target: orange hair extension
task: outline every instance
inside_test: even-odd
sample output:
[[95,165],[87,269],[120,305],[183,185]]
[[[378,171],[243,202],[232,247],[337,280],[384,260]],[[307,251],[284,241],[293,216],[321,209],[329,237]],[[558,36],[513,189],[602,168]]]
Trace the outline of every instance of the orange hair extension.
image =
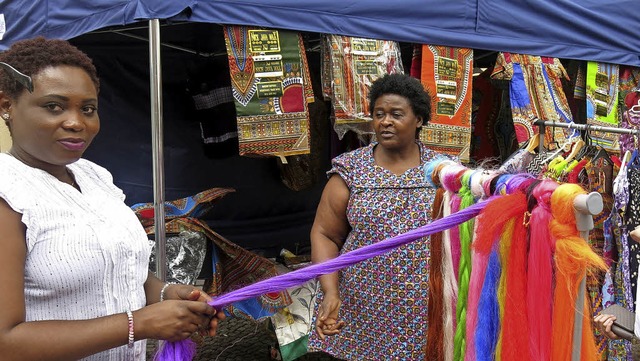
[[575,317],[583,317],[582,324],[583,330],[581,346],[581,361],[595,361],[601,359],[597,350],[591,322],[591,314],[589,298],[585,296],[583,315],[576,316],[575,305],[580,283],[590,268],[606,269],[606,264],[579,235],[576,225],[573,203],[575,197],[586,192],[579,186],[574,184],[562,184],[553,193],[551,197],[551,206],[553,218],[550,225],[551,232],[556,239],[555,263],[556,267],[556,283],[553,302],[552,342],[551,361],[565,361],[571,359],[573,340],[574,323]]
[[[424,349],[425,353],[425,360],[444,360],[444,343],[443,320],[444,303],[442,264],[442,232],[438,232],[430,236],[430,249],[429,272],[430,272],[428,284],[429,284],[427,316],[428,323],[426,344]],[[438,188],[436,193],[432,210],[432,219],[435,220],[442,217],[441,211],[443,198],[445,190],[442,188]]]

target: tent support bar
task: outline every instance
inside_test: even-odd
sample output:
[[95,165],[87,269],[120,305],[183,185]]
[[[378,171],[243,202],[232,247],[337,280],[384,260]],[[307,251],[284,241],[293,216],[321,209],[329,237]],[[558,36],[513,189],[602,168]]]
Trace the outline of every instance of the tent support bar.
[[[205,57],[213,57],[225,55],[226,57],[227,53],[226,52],[220,53],[204,53],[180,46],[167,43],[160,43],[160,45],[166,47],[174,49],[188,53],[197,55]],[[131,34],[121,31],[111,31],[114,33],[123,36],[132,38],[143,41],[150,41],[150,40],[142,36]]]
[[166,281],[166,236],[164,198],[164,191],[165,187],[164,180],[163,135],[162,81],[160,47],[160,24],[158,19],[153,19],[149,21],[149,43],[150,65],[150,81],[152,136],[153,168],[154,208],[154,221],[156,249],[156,275],[161,281]]

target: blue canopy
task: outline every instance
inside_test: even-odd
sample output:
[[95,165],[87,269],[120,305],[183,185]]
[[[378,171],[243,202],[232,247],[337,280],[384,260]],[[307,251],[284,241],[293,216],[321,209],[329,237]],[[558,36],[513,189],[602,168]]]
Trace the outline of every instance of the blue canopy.
[[323,33],[329,33],[416,43],[444,45],[573,59],[588,60],[640,66],[640,39],[635,32],[640,20],[636,0],[460,0],[456,1],[408,0],[397,2],[386,0],[175,0],[168,1],[156,0],[50,0],[44,3],[27,0],[14,0],[0,2],[0,14],[4,15],[6,30],[0,44],[0,49],[6,48],[14,41],[39,35],[68,39],[101,28],[128,24],[154,18],[187,21],[260,26]]

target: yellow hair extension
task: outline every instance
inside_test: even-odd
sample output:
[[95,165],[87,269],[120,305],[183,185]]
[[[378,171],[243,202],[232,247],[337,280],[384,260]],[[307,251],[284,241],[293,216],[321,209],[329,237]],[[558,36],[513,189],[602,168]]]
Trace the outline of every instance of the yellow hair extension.
[[[506,286],[508,265],[508,261],[513,233],[515,225],[515,219],[512,218],[507,221],[505,225],[499,241],[499,246],[500,262],[502,267],[499,282],[497,296],[499,307],[499,312],[501,324],[502,324],[504,316],[506,292]],[[501,360],[502,338],[502,327],[500,327],[499,335],[496,348],[496,360]]]

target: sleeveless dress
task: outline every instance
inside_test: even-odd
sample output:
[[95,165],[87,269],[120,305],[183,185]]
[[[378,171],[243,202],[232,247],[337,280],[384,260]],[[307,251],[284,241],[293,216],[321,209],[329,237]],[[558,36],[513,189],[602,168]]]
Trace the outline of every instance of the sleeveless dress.
[[[146,303],[144,284],[147,278],[150,248],[144,229],[133,212],[124,202],[124,193],[113,184],[111,174],[105,169],[83,158],[68,166],[82,192],[44,171],[27,165],[7,154],[0,154],[0,195],[12,209],[22,215],[22,222],[26,225],[25,296],[26,321],[90,319],[142,308]],[[146,355],[146,340],[136,341],[133,348],[122,346],[87,357],[82,360],[101,361],[145,360]],[[124,321],[121,330],[126,333],[127,325]]]
[[[340,295],[343,301],[339,317],[347,322],[340,334],[321,340],[313,328],[309,342],[309,351],[324,351],[338,358],[348,360],[424,360],[423,346],[426,342],[429,263],[429,238],[425,237],[400,247],[386,254],[372,258],[342,270],[340,274]],[[377,143],[370,145],[342,155],[333,160],[333,167],[327,174],[339,174],[346,183],[350,191],[350,197],[347,208],[347,216],[351,229],[340,254],[383,240],[428,224],[431,220],[431,207],[434,201],[436,190],[425,177],[422,166],[439,155],[419,143],[422,165],[408,170],[403,175],[396,175],[374,163],[373,150]],[[320,293],[312,323],[314,325],[318,306],[323,298]]]

